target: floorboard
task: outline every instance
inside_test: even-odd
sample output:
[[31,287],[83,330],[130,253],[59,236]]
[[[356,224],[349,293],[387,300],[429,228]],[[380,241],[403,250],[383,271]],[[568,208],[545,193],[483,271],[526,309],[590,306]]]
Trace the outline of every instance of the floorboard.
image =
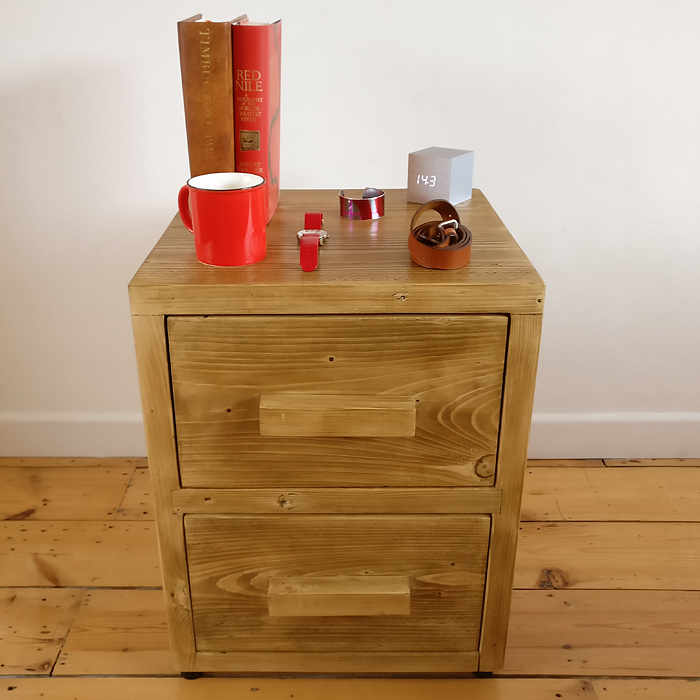
[[[650,591],[515,591],[504,674],[547,675],[629,675],[684,676],[697,674],[700,666],[697,653],[700,630],[700,592]],[[105,590],[90,590],[76,617],[55,670],[54,675],[167,675],[173,673],[169,651],[162,592],[155,590]]]
[[367,699],[390,700],[597,700],[591,682],[584,679],[345,679],[203,678],[193,681],[176,678],[57,678],[53,679],[13,679],[8,685],[14,686],[14,690],[4,695],[5,684],[0,685],[0,700],[140,700],[282,700],[363,700]]
[[700,671],[699,645],[700,631],[700,592],[664,591],[514,591],[506,657],[503,674],[547,675],[676,676],[697,676]]
[[681,521],[700,522],[700,469],[647,467],[615,469],[584,468],[573,470],[546,468],[527,468],[525,479],[521,521]]
[[521,523],[516,562],[514,589],[652,589],[697,590],[700,586],[700,523],[563,522],[559,523]]
[[5,467],[0,470],[0,520],[110,520],[115,516],[134,471],[134,467]]
[[104,589],[88,591],[75,619],[69,637],[64,646],[55,668],[54,675],[171,675],[176,673],[170,652],[162,590],[114,590]]
[[82,590],[68,589],[4,588],[0,590],[0,675],[46,675],[50,674],[84,594]]
[[[700,585],[700,523],[594,523],[525,523],[521,524],[514,588],[655,589],[696,590]],[[35,522],[0,522],[0,586],[160,587],[161,583],[154,522]]]
[[147,468],[136,468],[134,471],[124,497],[117,510],[115,519],[120,520],[135,520],[152,521],[155,519],[153,497],[151,491],[151,485],[150,476]]
[[149,476],[145,459],[0,458],[0,677],[0,698],[43,700],[187,699],[229,700],[243,697],[258,700],[380,697],[386,699],[564,700],[700,700],[700,681],[682,680],[700,675],[700,460],[530,460],[527,469],[506,666],[500,678],[488,679],[436,680],[240,679],[207,678],[187,682],[176,675],[169,652]]
[[0,586],[52,586],[56,587],[77,586],[148,587],[161,586],[155,524],[136,522],[63,521],[43,522],[26,521],[18,522],[0,522]]
[[698,700],[700,696],[700,680],[668,680],[648,679],[640,680],[596,679],[592,683],[597,695],[597,700]]

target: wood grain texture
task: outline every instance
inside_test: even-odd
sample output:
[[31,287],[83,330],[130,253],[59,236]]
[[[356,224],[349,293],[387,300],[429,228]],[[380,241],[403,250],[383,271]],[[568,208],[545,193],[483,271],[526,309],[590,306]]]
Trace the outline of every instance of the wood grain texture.
[[[186,487],[258,487],[291,488],[334,486],[429,486],[492,485],[498,434],[504,356],[508,321],[505,316],[434,316],[172,317],[168,321],[181,482]],[[296,393],[396,396],[411,396],[416,402],[416,434],[414,438],[268,437],[259,435],[259,395],[292,391]]]
[[80,604],[83,594],[83,590],[27,588],[1,588],[0,593],[0,675],[49,675],[53,669],[56,659]]
[[520,513],[523,480],[526,463],[540,340],[542,318],[538,316],[511,316],[503,399],[501,436],[495,485],[502,491],[501,513],[493,516],[485,596],[482,639],[480,646],[480,671],[494,671],[502,666],[505,649],[514,572],[518,525]]
[[95,586],[160,586],[161,580],[157,552],[155,527],[153,523],[124,522],[70,521],[43,522],[39,521],[0,521],[0,586],[46,586],[55,587],[78,586],[90,587]]
[[[176,216],[129,286],[132,314],[226,314],[269,313],[273,314],[346,313],[434,313],[437,308],[443,313],[542,313],[544,289],[542,280],[480,191],[474,190],[472,200],[457,206],[462,222],[473,232],[471,263],[460,270],[427,270],[411,262],[406,243],[411,218],[419,205],[406,203],[406,190],[387,190],[385,218],[370,223],[339,218],[337,190],[282,191],[277,211],[267,230],[268,252],[264,262],[241,268],[210,268],[196,262],[192,237]],[[304,273],[299,267],[299,252],[295,234],[303,224],[304,211],[322,211],[331,239],[323,249],[319,268],[312,274]]]
[[683,521],[700,522],[700,468],[684,468],[630,467],[613,469],[583,468],[571,472],[557,468],[528,468],[525,479],[521,517],[521,521]]
[[[460,270],[435,271],[413,265],[406,247],[406,230],[417,205],[405,203],[405,191],[388,192],[385,218],[374,222],[354,222],[338,218],[336,192],[285,192],[268,233],[267,260],[244,269],[215,269],[196,263],[191,237],[176,219],[129,285],[140,370],[172,639],[182,670],[293,672],[464,672],[475,669],[484,593],[484,566],[492,514],[494,551],[486,596],[484,671],[496,668],[502,661],[544,294],[543,282],[480,192],[458,209],[475,237],[470,265]],[[318,628],[314,619],[262,618],[268,597],[257,585],[271,577],[405,575],[411,578],[411,615],[378,617],[371,629],[350,629],[361,617],[338,616],[336,628]],[[374,401],[415,400],[415,437],[386,435],[387,419],[331,420],[332,405],[316,411],[329,425],[313,428],[314,435],[261,435],[261,396],[263,413],[262,432],[271,432],[264,418],[269,395],[372,396]],[[308,209],[327,211],[325,224],[332,234],[318,270],[311,276],[300,271],[295,230]],[[232,521],[226,538],[202,544],[194,532],[187,535],[199,651],[194,652],[183,546],[185,523]],[[480,519],[488,525],[478,538],[457,526],[444,532],[435,524],[420,533],[417,523],[463,523]],[[458,567],[455,551],[476,560],[466,564],[469,586],[453,570],[444,578],[445,557]],[[257,556],[254,570],[240,574],[246,557]],[[416,628],[405,630],[387,617],[405,618]],[[209,569],[228,566],[236,565],[216,578]],[[342,487],[333,511],[331,487]],[[274,572],[262,567],[283,557]],[[162,325],[167,317],[167,355]],[[467,492],[484,488],[483,499]],[[482,505],[483,514],[463,515]],[[311,410],[299,425],[308,428]]]
[[466,674],[476,670],[478,663],[478,652],[326,652],[318,651],[311,654],[303,652],[250,652],[238,651],[226,653],[198,652],[195,661],[197,670],[202,671],[250,674],[254,673],[337,674]]
[[475,488],[387,488],[301,489],[290,491],[279,489],[183,489],[172,492],[173,510],[179,513],[221,514],[250,513],[327,513],[403,513],[428,514],[451,513],[498,513],[500,509],[501,492],[493,487]]
[[[0,699],[5,700],[123,700],[202,700],[237,700],[251,696],[258,700],[359,700],[367,697],[382,700],[502,700],[597,700],[590,681],[583,679],[414,679],[338,679],[210,678],[201,678],[196,683],[180,678],[76,678],[30,679],[18,678],[5,685],[0,684]],[[672,681],[650,681],[645,684],[659,689],[669,687]],[[668,694],[662,700],[692,700],[691,696]],[[630,700],[631,696],[611,696],[606,700]],[[640,700],[661,700],[662,696],[645,696]],[[7,685],[13,685],[13,691],[6,691]]]
[[283,616],[292,617],[305,616],[334,617],[345,616],[410,615],[411,589],[409,576],[344,576],[322,576],[270,577],[268,588],[268,611],[271,616]]
[[194,671],[194,638],[184,534],[183,517],[172,512],[170,494],[180,486],[172,402],[165,319],[161,316],[132,316],[141,397],[149,462],[149,471],[153,487],[163,585],[171,644],[180,671]]
[[700,676],[700,657],[697,640],[700,633],[700,592],[658,591],[515,591],[508,645],[503,674],[547,675],[684,676]]
[[[198,651],[277,652],[459,652],[476,651],[479,637],[489,526],[489,516],[409,516],[295,515],[293,519],[268,516],[185,516],[185,527]],[[268,612],[268,583],[270,576],[374,576],[409,576],[411,580],[411,612],[410,616],[314,618],[269,617]]]
[[112,520],[134,471],[133,467],[6,467],[0,470],[0,520]]
[[62,468],[69,467],[89,467],[130,468],[147,467],[147,458],[141,457],[125,458],[121,457],[109,458],[90,458],[76,457],[72,458],[34,457],[0,457],[0,467],[39,467],[43,468],[56,467]]
[[697,590],[700,586],[700,524],[696,523],[577,523],[522,523],[520,530],[514,588],[571,589],[642,589]]
[[127,675],[144,674],[149,675],[172,674],[176,672],[173,657],[169,647],[165,607],[161,590],[107,590],[88,590],[54,669],[54,675]]
[[150,476],[148,468],[136,468],[134,472],[121,502],[115,514],[115,520],[136,520],[151,521],[155,519],[155,507]]
[[686,458],[671,459],[665,458],[657,458],[653,459],[604,459],[606,467],[695,467],[700,467],[700,459]]
[[593,679],[592,684],[599,700],[697,700],[700,696],[700,680],[664,679],[623,680],[606,678],[608,679]]
[[[697,525],[690,523],[526,523],[516,567],[516,588],[654,588],[697,589]],[[6,522],[0,524],[0,586],[160,586],[158,559],[153,525],[148,523],[44,522]]]
[[260,435],[272,436],[355,437],[415,437],[416,400],[412,397],[384,396],[301,394],[261,394],[259,407]]

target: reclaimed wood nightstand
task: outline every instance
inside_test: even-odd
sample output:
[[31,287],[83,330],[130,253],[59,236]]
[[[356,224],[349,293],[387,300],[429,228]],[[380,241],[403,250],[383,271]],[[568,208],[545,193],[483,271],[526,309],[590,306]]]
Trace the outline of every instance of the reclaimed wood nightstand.
[[[432,673],[490,672],[501,668],[505,648],[522,489],[542,319],[544,283],[479,190],[457,210],[474,237],[471,264],[454,271],[427,270],[412,263],[407,246],[410,220],[418,205],[406,203],[405,191],[387,191],[385,218],[373,222],[340,219],[337,191],[284,191],[268,233],[268,255],[262,263],[242,268],[208,268],[195,260],[192,237],[176,217],[131,282],[130,296],[150,466],[153,484],[171,644],[181,672]],[[330,236],[314,273],[301,271],[296,236],[306,211],[323,211]]]

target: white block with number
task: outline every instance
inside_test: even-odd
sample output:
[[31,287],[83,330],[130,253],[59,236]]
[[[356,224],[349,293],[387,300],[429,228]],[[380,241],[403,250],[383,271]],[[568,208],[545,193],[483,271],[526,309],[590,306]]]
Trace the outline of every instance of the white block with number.
[[454,205],[472,198],[474,152],[462,150],[437,147],[430,147],[409,154],[408,171],[408,201],[422,204],[435,199],[445,199]]

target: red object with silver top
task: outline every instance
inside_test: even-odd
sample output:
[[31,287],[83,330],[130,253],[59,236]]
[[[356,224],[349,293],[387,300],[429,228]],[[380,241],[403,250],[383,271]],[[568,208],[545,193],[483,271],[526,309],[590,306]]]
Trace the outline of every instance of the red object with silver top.
[[318,265],[318,253],[319,249],[329,237],[327,232],[321,228],[323,224],[323,217],[322,213],[305,213],[305,228],[297,233],[297,237],[300,244],[300,264],[303,270],[307,272],[314,271]]
[[378,219],[384,216],[384,207],[385,191],[373,188],[366,188],[361,192],[357,192],[342,190],[339,193],[340,207],[340,213],[342,218],[365,220]]

